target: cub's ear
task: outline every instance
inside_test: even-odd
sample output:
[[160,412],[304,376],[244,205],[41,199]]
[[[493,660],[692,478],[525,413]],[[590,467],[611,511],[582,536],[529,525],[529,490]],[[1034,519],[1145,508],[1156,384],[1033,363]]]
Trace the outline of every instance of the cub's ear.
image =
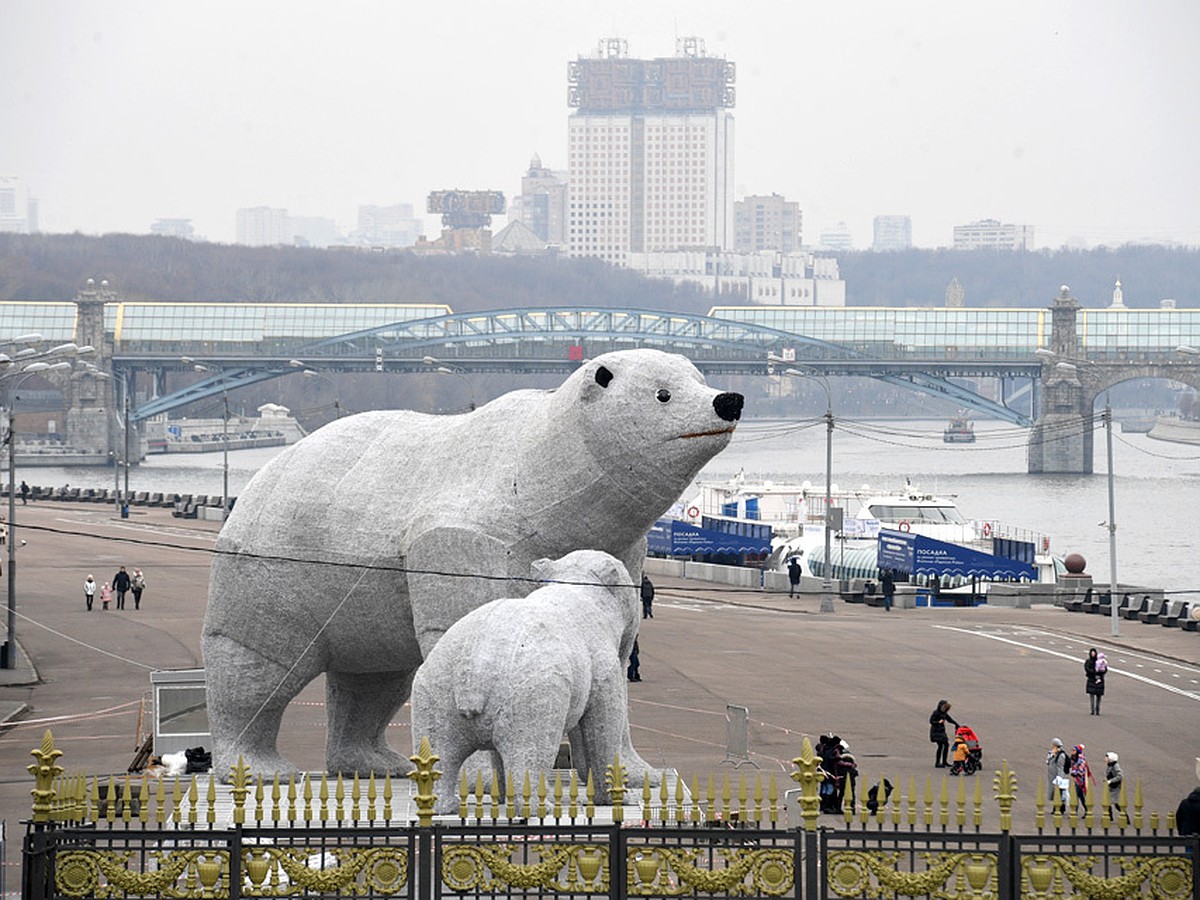
[[612,372],[604,366],[602,365],[597,370],[595,374],[595,380],[602,388],[606,388],[614,377]]

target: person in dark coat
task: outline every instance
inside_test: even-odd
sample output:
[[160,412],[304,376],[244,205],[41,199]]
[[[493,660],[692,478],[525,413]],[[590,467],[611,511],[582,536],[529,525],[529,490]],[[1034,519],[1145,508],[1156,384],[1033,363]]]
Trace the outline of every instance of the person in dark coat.
[[787,570],[789,581],[789,597],[794,597],[799,585],[802,572],[802,567],[797,557],[793,556],[788,560]]
[[1090,715],[1100,715],[1101,700],[1105,691],[1105,678],[1107,670],[1107,662],[1101,663],[1103,656],[1093,647],[1088,651],[1088,655],[1084,663],[1085,676],[1086,680],[1085,688],[1090,700]]
[[642,605],[642,618],[653,618],[652,607],[655,591],[654,587],[647,575],[643,571],[640,589],[640,594]]
[[30,491],[28,484],[23,479],[20,486],[20,494],[22,502],[22,505],[27,505],[27,502]]
[[639,649],[638,640],[635,638],[627,669],[627,680],[631,682],[641,682],[640,672]]
[[935,757],[935,767],[948,767],[949,739],[945,728],[947,721],[957,728],[959,724],[948,714],[952,704],[947,700],[941,699],[929,717],[930,729],[930,740],[937,745]]
[[112,586],[116,596],[116,609],[121,610],[125,609],[125,595],[129,591],[131,584],[131,579],[124,566],[121,566],[112,581]]
[[885,569],[882,573],[880,581],[885,610],[890,612],[893,600],[895,588],[895,582],[893,574],[890,569]]
[[1196,787],[1180,802],[1175,814],[1175,825],[1177,833],[1182,836],[1191,835],[1200,835],[1200,787]]

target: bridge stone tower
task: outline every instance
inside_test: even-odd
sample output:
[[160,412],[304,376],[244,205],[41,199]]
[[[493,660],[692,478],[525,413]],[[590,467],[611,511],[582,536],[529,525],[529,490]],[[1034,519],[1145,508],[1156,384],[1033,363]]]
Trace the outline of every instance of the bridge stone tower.
[[[67,396],[66,435],[67,445],[76,450],[90,450],[105,454],[116,448],[115,382],[85,371],[71,373],[66,390]],[[103,280],[98,287],[92,278],[75,297],[76,309],[75,343],[81,346],[89,345],[95,348],[94,364],[102,372],[112,374],[112,348],[105,340],[105,303],[117,301],[116,295]]]
[[1093,470],[1092,394],[1085,390],[1079,376],[1078,357],[1077,314],[1080,304],[1071,294],[1069,287],[1064,285],[1051,308],[1052,330],[1049,350],[1052,354],[1042,362],[1042,410],[1030,436],[1028,451],[1028,472],[1032,474],[1049,473],[1091,474]]

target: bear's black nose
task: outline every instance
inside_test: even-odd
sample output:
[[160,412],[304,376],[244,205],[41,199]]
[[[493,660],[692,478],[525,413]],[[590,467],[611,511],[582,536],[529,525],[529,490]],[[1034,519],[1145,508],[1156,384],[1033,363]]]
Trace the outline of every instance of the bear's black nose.
[[726,392],[717,395],[712,402],[716,412],[721,419],[727,421],[738,421],[744,404],[744,397],[740,393]]

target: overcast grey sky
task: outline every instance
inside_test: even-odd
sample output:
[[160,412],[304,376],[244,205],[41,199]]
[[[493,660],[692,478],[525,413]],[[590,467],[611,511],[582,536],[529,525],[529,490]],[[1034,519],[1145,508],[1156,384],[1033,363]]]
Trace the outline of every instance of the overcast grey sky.
[[704,37],[709,52],[737,63],[736,194],[780,192],[802,205],[807,240],[845,220],[859,248],[869,246],[875,214],[909,214],[917,246],[947,246],[953,225],[984,218],[1035,225],[1037,247],[1055,247],[1078,237],[1091,245],[1142,239],[1200,243],[1200,3],[1190,0],[971,3],[916,0],[826,3],[754,0],[460,0],[451,3],[354,0],[325,4],[255,0],[0,0],[0,173],[24,178],[39,200],[43,231],[146,232],[156,217],[189,217],[204,238],[232,242],[236,208],[267,204],[353,228],[359,204],[411,203],[420,212],[432,188],[499,189],[511,198],[534,151],[552,168],[566,169],[566,64],[608,36],[626,38],[634,57],[670,56],[677,36]]

